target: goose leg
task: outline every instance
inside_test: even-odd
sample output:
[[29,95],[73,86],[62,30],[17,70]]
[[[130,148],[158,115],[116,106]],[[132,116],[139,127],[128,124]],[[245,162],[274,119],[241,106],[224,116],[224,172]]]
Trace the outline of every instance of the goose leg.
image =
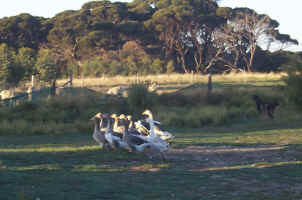
[[168,160],[166,158],[166,155],[162,152],[160,152],[160,154],[162,161]]

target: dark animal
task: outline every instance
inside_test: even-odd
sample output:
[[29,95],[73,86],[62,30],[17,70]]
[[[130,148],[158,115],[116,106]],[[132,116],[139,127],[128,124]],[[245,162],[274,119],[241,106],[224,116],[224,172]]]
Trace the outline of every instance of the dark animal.
[[253,95],[253,100],[255,101],[257,108],[257,109],[260,114],[263,113],[267,114],[272,120],[274,117],[274,112],[275,110],[279,104],[280,103],[276,101],[272,102],[268,102],[264,101],[257,95]]

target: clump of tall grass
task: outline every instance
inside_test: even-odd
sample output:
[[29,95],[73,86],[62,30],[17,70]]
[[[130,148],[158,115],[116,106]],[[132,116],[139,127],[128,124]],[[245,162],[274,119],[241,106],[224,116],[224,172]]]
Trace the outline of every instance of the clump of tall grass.
[[301,88],[302,82],[302,63],[296,62],[298,63],[291,64],[293,65],[287,67],[288,75],[287,77],[284,77],[284,79],[286,83],[286,93],[288,96],[289,101],[293,102],[298,108],[302,109],[302,92]]
[[224,105],[217,106],[209,105],[204,106],[200,105],[200,106],[191,107],[187,107],[182,109],[162,109],[162,112],[158,112],[158,120],[162,122],[165,126],[172,127],[186,127],[197,128],[207,126],[219,126],[228,124],[232,123],[236,121],[247,120],[250,118],[257,116],[256,108],[244,109],[236,107],[227,107]]
[[92,124],[88,123],[86,122],[88,121],[82,121],[78,120],[73,123],[67,123],[61,122],[59,123],[54,121],[40,122],[31,123],[30,121],[25,120],[21,119],[17,119],[17,120],[10,121],[4,120],[0,122],[0,135],[38,135],[42,134],[53,135],[60,135],[78,133],[88,133],[92,132]]
[[156,105],[157,101],[157,96],[155,93],[149,92],[148,87],[148,86],[142,83],[133,83],[135,84],[131,84],[128,90],[128,96],[127,100],[129,107],[130,111],[137,114],[145,109],[151,109]]

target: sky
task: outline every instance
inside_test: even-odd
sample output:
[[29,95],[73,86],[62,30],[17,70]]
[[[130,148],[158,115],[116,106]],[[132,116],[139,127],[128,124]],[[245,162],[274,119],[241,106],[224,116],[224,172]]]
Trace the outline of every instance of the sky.
[[294,39],[298,40],[300,46],[294,45],[286,49],[292,51],[302,51],[302,30],[300,25],[299,20],[302,20],[301,4],[301,0],[290,0],[286,1],[276,0],[222,0],[219,6],[225,6],[233,8],[238,7],[246,7],[250,8],[254,10],[259,14],[266,14],[271,18],[278,21],[280,25],[278,28],[281,34],[288,34]]
[[[272,18],[278,21],[280,25],[279,28],[280,32],[284,34],[289,34],[293,39],[297,39],[301,44],[298,46],[292,46],[285,50],[298,51],[302,51],[302,30],[298,21],[302,19],[301,4],[301,0],[290,0],[286,1],[270,0],[221,0],[220,6],[225,6],[234,8],[237,7],[247,7],[253,9],[260,14],[266,14]],[[28,13],[34,16],[53,17],[58,13],[67,10],[76,10],[80,9],[83,4],[90,0],[75,0],[69,1],[65,0],[53,0],[49,1],[33,0],[26,0],[22,1],[18,0],[10,0],[0,5],[0,18],[7,16],[13,16],[17,15],[21,13]],[[119,0],[126,3],[128,0]]]

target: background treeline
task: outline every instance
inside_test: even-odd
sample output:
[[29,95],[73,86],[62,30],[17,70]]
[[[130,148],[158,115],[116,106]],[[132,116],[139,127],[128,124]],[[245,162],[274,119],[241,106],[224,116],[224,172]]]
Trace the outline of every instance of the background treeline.
[[[203,73],[219,73],[231,71],[258,71],[262,72],[281,71],[293,63],[301,63],[301,53],[282,51],[286,46],[299,44],[287,34],[283,34],[278,31],[278,22],[263,14],[259,14],[248,8],[235,8],[219,7],[217,2],[213,0],[189,0],[185,1],[173,0],[135,0],[129,3],[102,1],[91,1],[83,5],[81,9],[76,11],[68,10],[58,14],[52,18],[44,18],[24,14],[0,19],[0,74],[1,88],[16,86],[22,81],[28,80],[32,74],[38,74],[41,80],[49,82],[66,76],[72,71],[75,76],[97,76],[123,74],[123,75],[179,72],[184,73],[192,72]],[[278,45],[279,51],[271,52],[272,46]]]

